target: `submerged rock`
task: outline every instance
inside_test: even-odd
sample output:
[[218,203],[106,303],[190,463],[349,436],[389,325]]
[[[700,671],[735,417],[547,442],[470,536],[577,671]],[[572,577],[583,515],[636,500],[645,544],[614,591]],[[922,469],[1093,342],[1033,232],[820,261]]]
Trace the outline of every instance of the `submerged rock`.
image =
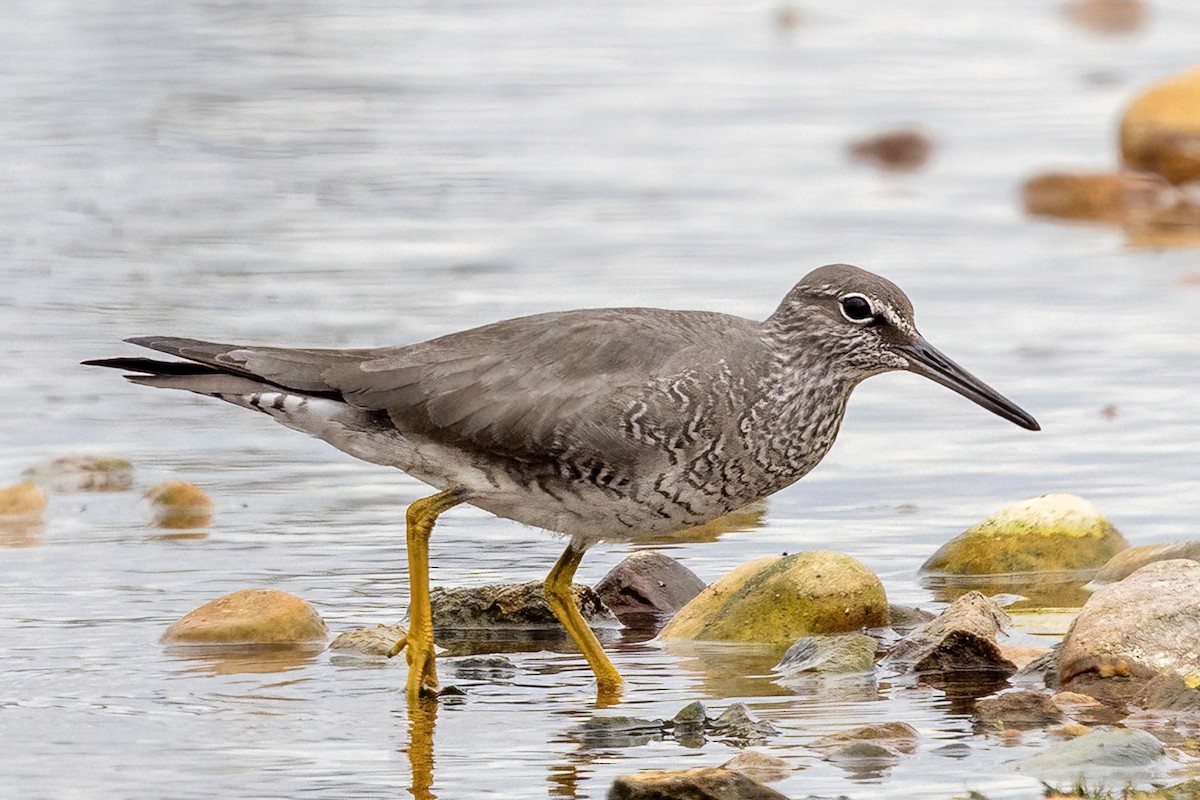
[[373,626],[355,629],[339,634],[328,647],[332,650],[350,652],[373,656],[389,656],[396,643],[407,634],[406,629],[400,625],[377,624]]
[[1067,633],[1060,658],[1059,677],[1062,687],[1118,703],[1128,699],[1139,690],[1142,684],[1160,673],[1173,672],[1192,684],[1200,684],[1200,562],[1188,560],[1170,560],[1148,564],[1121,581],[1100,588],[1085,605]]
[[1193,540],[1135,546],[1119,552],[1107,561],[1093,579],[1093,584],[1107,584],[1122,580],[1147,564],[1163,560],[1184,559],[1200,561],[1200,540]]
[[1019,690],[1006,692],[977,701],[975,708],[975,716],[981,723],[1005,728],[1026,729],[1046,727],[1064,721],[1064,714],[1050,694],[1032,691]]
[[1170,184],[1159,176],[1135,172],[1053,172],[1036,175],[1025,182],[1021,190],[1026,213],[1082,222],[1125,223],[1152,216],[1173,207],[1180,197]]
[[516,665],[508,658],[502,655],[481,655],[461,657],[445,662],[458,677],[466,679],[495,681],[508,679],[514,677],[519,671]]
[[789,763],[785,759],[753,750],[745,750],[721,766],[722,768],[739,772],[760,783],[769,783],[786,779],[794,771]]
[[689,569],[673,559],[659,552],[649,551],[632,554],[603,577],[594,587],[602,602],[627,626],[641,628],[656,627],[685,605],[705,588],[705,583]]
[[899,129],[886,131],[852,143],[848,149],[849,154],[856,160],[890,171],[915,171],[924,166],[928,161],[933,149],[933,143],[929,136],[919,130],[909,129]]
[[1152,767],[1165,756],[1164,746],[1152,735],[1143,731],[1123,729],[1098,730],[1076,738],[1052,744],[1045,750],[1016,763],[1017,771],[1045,779],[1070,781],[1081,777],[1092,778],[1097,775],[1112,775],[1124,781],[1132,780],[1135,773]]
[[856,673],[868,673],[873,670],[877,644],[876,640],[866,635],[856,633],[850,634],[803,637],[795,642],[784,654],[773,670],[785,676],[794,675],[805,672],[815,672],[841,674]]
[[765,642],[783,645],[807,635],[855,631],[865,627],[879,627],[887,624],[887,602],[881,582],[868,568],[849,556],[829,551],[810,551],[784,557],[768,556],[742,565],[702,592],[679,612],[659,634],[662,639]]
[[865,776],[884,772],[899,763],[902,757],[916,752],[919,736],[918,732],[905,722],[890,722],[863,726],[822,737],[809,746],[819,752],[827,759],[848,771]]
[[977,592],[969,592],[958,599],[934,620],[919,627],[895,643],[884,658],[885,665],[906,672],[947,674],[960,673],[982,673],[1007,677],[1017,671],[1016,666],[1002,655],[995,638],[1011,622],[1001,606]]
[[608,800],[787,800],[786,796],[761,784],[739,771],[720,767],[704,767],[694,769],[670,771],[647,771],[618,777],[606,796]]
[[[498,627],[519,628],[559,628],[560,624],[545,599],[543,583],[537,581],[520,584],[496,584],[474,587],[447,589],[435,586],[430,593],[434,629],[489,629]],[[619,624],[594,591],[585,585],[574,584],[572,590],[576,603],[588,625],[614,627]]]
[[1098,33],[1110,34],[1131,32],[1141,27],[1146,15],[1144,5],[1138,0],[1075,0],[1064,6],[1064,11],[1068,17],[1081,26]]
[[746,742],[763,740],[777,734],[778,730],[767,721],[757,719],[751,716],[746,705],[742,703],[733,703],[717,719],[709,721],[706,730],[712,738],[716,738]]
[[0,488],[0,517],[15,517],[40,515],[45,508],[47,502],[45,493],[35,484],[29,481],[25,481],[14,485]]
[[131,488],[133,483],[133,465],[125,458],[87,455],[68,455],[35,465],[23,472],[23,478],[55,492],[82,492],[89,491],[108,492],[125,491]]
[[169,627],[162,638],[165,643],[194,644],[289,644],[323,642],[327,636],[326,625],[312,606],[300,598],[275,589],[245,589],[223,596],[192,611]]
[[1170,77],[1150,87],[1134,100],[1125,112],[1120,122],[1120,144],[1123,160],[1130,167],[1157,173],[1176,185],[1200,179],[1200,68],[1193,67]]
[[1098,568],[1127,545],[1120,533],[1088,502],[1074,495],[1054,494],[1031,499],[1008,507],[949,541],[922,565],[921,572],[927,574],[960,575],[987,575],[1038,572],[1063,572]]
[[149,503],[151,510],[152,524],[162,528],[177,529],[184,529],[205,527],[211,522],[213,502],[203,490],[193,484],[180,481],[170,481],[157,484],[146,491],[144,497]]
[[895,604],[889,604],[889,623],[893,630],[903,633],[935,618],[936,614],[920,608]]

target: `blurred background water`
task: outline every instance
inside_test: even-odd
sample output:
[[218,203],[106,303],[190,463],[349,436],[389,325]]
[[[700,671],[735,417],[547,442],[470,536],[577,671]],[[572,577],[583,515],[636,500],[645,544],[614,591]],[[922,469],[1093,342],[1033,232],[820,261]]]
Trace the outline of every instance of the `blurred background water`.
[[[1088,30],[1054,3],[848,2],[785,8],[769,3],[342,2],[11,2],[0,29],[0,484],[14,483],[29,464],[67,452],[118,453],[136,462],[139,486],[174,478],[202,484],[219,504],[206,539],[163,540],[144,526],[133,495],[56,495],[31,546],[0,549],[0,795],[15,797],[395,797],[411,785],[402,665],[373,668],[319,654],[264,672],[164,653],[156,639],[177,616],[232,589],[267,585],[306,597],[336,630],[399,618],[407,604],[401,508],[428,490],[400,473],[359,463],[251,414],[194,396],[141,389],[77,362],[132,351],[118,340],[147,332],[285,345],[342,346],[404,343],[520,314],[585,306],[640,305],[713,309],[762,318],[810,267],[843,260],[883,273],[908,290],[928,339],[1036,415],[1045,431],[1030,435],[914,375],[879,376],[856,391],[838,446],[808,478],[772,499],[758,528],[668,549],[707,581],[758,555],[831,546],[860,558],[880,575],[893,602],[931,604],[915,569],[943,541],[1006,503],[1061,490],[1093,500],[1134,544],[1193,536],[1200,500],[1196,394],[1200,391],[1200,250],[1129,249],[1118,230],[1032,221],[1020,212],[1019,183],[1042,167],[1111,168],[1118,113],[1140,87],[1196,61],[1200,8],[1191,0],[1148,1],[1143,24],[1121,34]],[[1040,786],[1005,763],[1040,743],[1008,747],[971,733],[971,721],[938,691],[883,686],[865,698],[789,693],[764,678],[737,680],[648,644],[624,644],[613,657],[632,684],[619,713],[668,717],[693,698],[717,708],[739,698],[783,731],[765,748],[799,769],[777,788],[791,796],[946,797],[975,788],[995,797],[1040,797]],[[517,655],[517,679],[480,685],[438,716],[433,791],[438,797],[602,797],[617,774],[720,763],[735,753],[723,743],[589,747],[571,732],[591,715],[591,674],[578,656],[543,651]],[[449,586],[541,579],[560,550],[549,536],[466,508],[448,514],[433,540],[433,583]],[[907,719],[923,733],[922,752],[884,775],[856,775],[824,762],[804,746],[821,733],[879,719]],[[846,160],[846,143],[881,128],[919,124],[936,142],[930,166],[914,174],[886,174]],[[592,583],[630,551],[625,545],[592,550],[578,577]],[[954,740],[972,748],[960,762],[928,753]]]

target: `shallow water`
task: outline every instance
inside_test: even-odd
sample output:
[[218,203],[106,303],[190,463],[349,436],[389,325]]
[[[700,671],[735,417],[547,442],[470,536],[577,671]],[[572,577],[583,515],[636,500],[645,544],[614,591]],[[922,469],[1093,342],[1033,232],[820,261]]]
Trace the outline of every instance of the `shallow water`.
[[[16,797],[396,797],[428,777],[437,797],[602,797],[615,776],[642,769],[720,764],[736,752],[718,741],[690,749],[671,740],[597,747],[580,744],[578,726],[597,713],[667,718],[695,698],[717,711],[740,699],[782,731],[760,749],[785,757],[799,771],[776,787],[791,796],[948,797],[974,788],[996,798],[1040,797],[1040,785],[1007,763],[1038,748],[1037,733],[1013,747],[974,733],[964,707],[937,690],[881,683],[875,690],[785,690],[764,675],[768,662],[696,657],[630,641],[611,652],[631,684],[619,709],[594,710],[590,675],[579,656],[543,651],[519,654],[513,680],[464,684],[469,695],[440,709],[428,753],[428,720],[405,709],[402,668],[319,654],[267,664],[185,657],[156,643],[170,621],[235,588],[270,585],[313,601],[334,630],[399,619],[407,603],[400,509],[428,489],[401,474],[359,463],[258,417],[205,399],[125,385],[115,375],[76,366],[81,359],[130,352],[118,339],[143,332],[323,347],[407,342],[522,313],[583,306],[636,305],[706,308],[762,317],[809,267],[844,260],[883,272],[909,291],[928,339],[1039,417],[1045,431],[1031,435],[912,375],[875,377],[856,392],[838,446],[811,476],[773,498],[758,527],[668,549],[707,581],[760,554],[835,546],[878,572],[893,602],[933,604],[915,569],[945,539],[1010,501],[1059,490],[1093,500],[1134,544],[1193,536],[1200,500],[1196,432],[1200,322],[1200,250],[1130,250],[1116,230],[1030,221],[1019,211],[1018,184],[1041,167],[1110,168],[1116,116],[1137,88],[1194,61],[1200,11],[1191,0],[1155,1],[1137,32],[1103,36],[1076,26],[1055,6],[1030,0],[984,7],[930,0],[898,6],[865,0],[803,11],[797,30],[779,31],[773,4],[339,3],[193,2],[67,3],[21,4],[0,30],[0,247],[0,485],[41,459],[76,451],[119,453],[136,461],[138,488],[176,478],[204,485],[219,505],[207,538],[165,539],[146,526],[134,494],[54,496],[43,528],[3,539],[0,556],[0,730],[0,795]],[[433,582],[453,586],[542,578],[560,549],[548,536],[466,508],[448,514],[433,540]],[[857,775],[821,760],[806,744],[829,731],[898,718],[921,730],[921,750],[883,775]],[[938,142],[931,166],[915,175],[884,175],[844,160],[847,141],[905,122],[922,124]],[[597,546],[578,575],[593,583],[631,549]],[[941,758],[932,751],[951,742],[970,746],[965,759]]]

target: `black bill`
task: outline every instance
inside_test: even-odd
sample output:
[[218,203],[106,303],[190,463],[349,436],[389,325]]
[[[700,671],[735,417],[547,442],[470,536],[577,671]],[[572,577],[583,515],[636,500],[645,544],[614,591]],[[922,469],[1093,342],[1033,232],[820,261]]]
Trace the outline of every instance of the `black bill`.
[[958,365],[919,336],[912,344],[896,348],[911,361],[909,370],[926,377],[953,390],[995,414],[1024,428],[1035,431],[1040,430],[1040,425],[1032,416]]

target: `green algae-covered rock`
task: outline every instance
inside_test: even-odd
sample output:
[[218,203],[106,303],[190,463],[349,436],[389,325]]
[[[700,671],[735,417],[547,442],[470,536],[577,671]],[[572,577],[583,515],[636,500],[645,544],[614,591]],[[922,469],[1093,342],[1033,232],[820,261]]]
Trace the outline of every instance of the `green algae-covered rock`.
[[170,644],[287,644],[324,642],[327,637],[326,625],[312,606],[299,597],[274,589],[247,589],[234,592],[212,601],[194,610],[170,626],[161,639]]
[[1050,494],[1009,506],[946,543],[921,566],[923,574],[962,575],[987,575],[1038,572],[1065,572],[1098,568],[1127,545],[1123,537],[1090,503],[1074,495]]
[[742,565],[706,589],[679,611],[659,635],[663,639],[759,642],[787,645],[802,636],[853,631],[866,627],[881,627],[888,623],[887,600],[881,582],[871,571],[852,557],[829,551],[810,551],[783,557],[767,556]]

